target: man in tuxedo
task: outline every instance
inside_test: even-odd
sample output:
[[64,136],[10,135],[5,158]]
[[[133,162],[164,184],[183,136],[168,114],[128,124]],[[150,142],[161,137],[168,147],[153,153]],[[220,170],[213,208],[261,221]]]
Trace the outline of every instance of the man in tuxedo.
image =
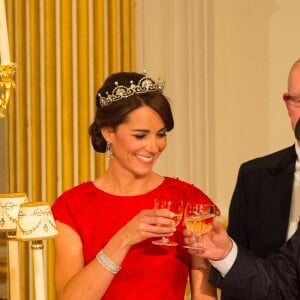
[[[218,287],[225,293],[228,299],[251,300],[300,300],[300,229],[298,228],[295,233],[280,249],[277,253],[270,255],[267,259],[259,258],[249,251],[244,249],[236,244],[228,235],[220,223],[215,222],[210,232],[202,236],[200,240],[201,249],[189,249],[190,254],[209,259],[213,267],[210,274],[210,283]],[[184,240],[187,245],[193,244],[196,238],[187,228],[184,232]]]
[[[295,231],[297,226],[300,213],[300,134],[294,145],[271,154],[251,160],[242,164],[239,170],[236,186],[230,203],[228,231],[229,235],[241,246],[252,251],[257,256],[264,258],[270,253],[278,250]],[[290,71],[288,79],[288,93],[284,94],[283,97],[291,122],[292,129],[295,130],[297,122],[300,118],[300,58],[293,65]],[[222,293],[222,300],[233,300],[232,296],[228,298],[224,290]],[[295,200],[298,196],[298,202]]]

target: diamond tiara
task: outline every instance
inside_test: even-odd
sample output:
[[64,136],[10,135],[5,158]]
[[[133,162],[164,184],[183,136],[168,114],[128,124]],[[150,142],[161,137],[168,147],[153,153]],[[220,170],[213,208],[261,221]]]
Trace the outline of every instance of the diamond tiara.
[[150,78],[145,75],[145,76],[140,79],[137,85],[134,84],[133,81],[130,81],[130,87],[122,86],[124,85],[119,85],[117,81],[115,83],[115,87],[112,91],[110,95],[109,92],[106,92],[106,97],[102,97],[100,93],[98,93],[99,101],[99,105],[102,107],[106,106],[112,103],[113,102],[118,101],[131,96],[135,94],[140,94],[152,92],[158,92],[162,93],[165,85],[165,79],[158,79],[157,82]]

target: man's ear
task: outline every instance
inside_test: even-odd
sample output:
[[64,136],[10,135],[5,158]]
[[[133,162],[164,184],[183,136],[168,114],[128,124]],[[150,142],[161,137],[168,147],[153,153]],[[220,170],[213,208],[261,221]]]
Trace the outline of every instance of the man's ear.
[[295,129],[295,136],[298,141],[300,141],[300,118],[296,124]]
[[101,128],[101,131],[102,135],[107,142],[110,143],[112,142],[113,136],[114,131],[113,128],[109,127],[103,127],[105,128]]

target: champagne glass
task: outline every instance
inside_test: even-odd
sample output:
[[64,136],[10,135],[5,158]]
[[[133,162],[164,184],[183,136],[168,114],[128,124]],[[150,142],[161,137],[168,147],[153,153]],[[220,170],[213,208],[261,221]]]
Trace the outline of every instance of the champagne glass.
[[188,248],[195,249],[200,249],[201,247],[200,243],[197,241],[201,235],[205,234],[211,230],[213,221],[215,217],[215,205],[211,204],[203,204],[195,201],[193,202],[188,202],[185,209],[184,217],[184,221],[185,227],[194,233],[196,237],[196,242],[191,245],[186,245],[182,247]]
[[[154,208],[157,209],[167,209],[173,212],[174,214],[173,220],[175,221],[175,226],[178,226],[182,218],[183,212],[183,201],[175,198],[166,199],[162,198],[156,198],[154,201]],[[163,236],[161,239],[152,241],[152,243],[156,245],[172,246],[176,246],[179,244],[173,241],[172,241],[167,237]],[[157,225],[160,226],[165,226],[163,225]]]

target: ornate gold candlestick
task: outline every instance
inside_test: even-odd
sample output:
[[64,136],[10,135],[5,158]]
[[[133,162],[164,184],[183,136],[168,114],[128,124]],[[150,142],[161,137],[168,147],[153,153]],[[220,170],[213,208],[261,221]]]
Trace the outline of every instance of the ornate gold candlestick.
[[5,113],[10,96],[12,89],[16,87],[15,86],[14,75],[16,71],[17,64],[13,63],[11,63],[7,65],[0,65],[0,118],[1,118],[5,117]]
[[6,17],[5,0],[0,0],[0,56],[1,60],[0,71],[0,118],[5,117],[5,113],[9,98],[12,90],[15,86],[15,82],[13,78],[16,71],[16,64],[11,62],[9,44],[7,22]]
[[54,237],[59,234],[49,205],[47,202],[29,202],[20,205],[19,213],[17,222],[16,239],[23,241],[32,241],[31,246],[33,261],[35,293],[35,299],[40,300],[46,300],[45,280],[43,262],[43,249],[44,247],[43,240]]

